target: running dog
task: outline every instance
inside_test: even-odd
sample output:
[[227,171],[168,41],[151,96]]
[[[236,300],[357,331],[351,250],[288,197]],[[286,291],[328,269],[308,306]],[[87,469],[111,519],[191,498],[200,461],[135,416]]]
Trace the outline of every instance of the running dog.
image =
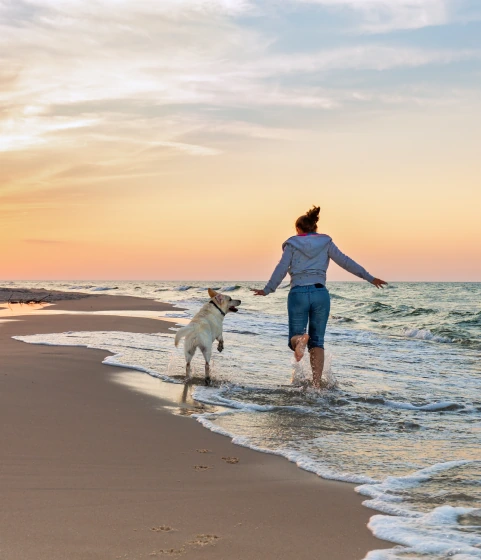
[[180,340],[185,336],[184,347],[184,352],[186,360],[186,376],[185,381],[188,382],[191,377],[191,361],[198,347],[205,358],[205,384],[210,386],[210,363],[212,352],[212,347],[214,340],[218,341],[217,351],[222,352],[224,348],[223,333],[222,331],[224,318],[228,312],[238,312],[237,307],[241,304],[241,300],[234,300],[230,297],[226,295],[218,293],[209,288],[208,291],[210,301],[204,305],[187,326],[180,328],[177,332],[175,338],[175,346],[177,347]]

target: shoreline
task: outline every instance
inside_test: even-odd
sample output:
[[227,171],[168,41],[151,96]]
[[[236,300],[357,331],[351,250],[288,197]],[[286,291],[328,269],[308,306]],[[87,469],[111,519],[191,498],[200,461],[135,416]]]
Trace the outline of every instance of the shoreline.
[[[322,479],[279,457],[243,448],[189,420],[192,404],[179,403],[177,414],[172,414],[172,400],[161,399],[156,388],[162,382],[139,372],[102,364],[108,352],[83,348],[33,345],[13,340],[10,336],[81,330],[118,330],[149,333],[166,332],[173,323],[145,318],[110,315],[87,315],[89,311],[130,309],[165,311],[175,307],[141,298],[97,294],[58,303],[54,309],[82,312],[74,315],[25,315],[0,324],[2,355],[0,404],[3,415],[1,492],[3,497],[0,549],[5,560],[24,559],[144,558],[182,555],[193,559],[212,558],[318,558],[361,560],[369,550],[392,547],[389,543],[374,538],[365,525],[373,513],[361,505],[363,498],[353,491],[355,485]],[[235,457],[239,462],[230,463],[221,457]]]

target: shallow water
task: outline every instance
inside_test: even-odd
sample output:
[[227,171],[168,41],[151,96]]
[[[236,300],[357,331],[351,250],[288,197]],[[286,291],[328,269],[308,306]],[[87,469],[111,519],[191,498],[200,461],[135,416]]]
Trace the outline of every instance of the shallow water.
[[[143,296],[175,303],[186,310],[165,313],[171,317],[190,318],[207,299],[206,287],[216,287],[243,301],[239,314],[229,314],[224,321],[225,351],[214,355],[213,374],[217,382],[213,388],[197,386],[193,395],[198,402],[223,407],[216,412],[201,413],[196,417],[206,428],[232,436],[237,443],[284,456],[323,477],[358,482],[358,491],[367,497],[366,505],[378,511],[369,524],[376,535],[404,546],[390,550],[369,553],[368,559],[415,558],[464,560],[481,557],[481,524],[478,520],[481,506],[481,308],[481,284],[398,283],[381,292],[366,283],[329,283],[332,300],[332,313],[325,345],[332,362],[327,364],[325,388],[319,392],[301,387],[310,369],[305,361],[295,368],[287,345],[286,308],[287,286],[266,298],[254,297],[247,288],[263,286],[255,283],[232,283],[210,282],[127,282],[104,285],[93,282],[80,285],[61,283],[21,283],[25,286]],[[184,365],[182,349],[173,349],[173,335],[101,332],[55,334],[21,338],[35,343],[84,345],[113,351],[107,362],[134,368],[171,382],[181,382]],[[200,356],[194,366],[199,376],[204,372]]]

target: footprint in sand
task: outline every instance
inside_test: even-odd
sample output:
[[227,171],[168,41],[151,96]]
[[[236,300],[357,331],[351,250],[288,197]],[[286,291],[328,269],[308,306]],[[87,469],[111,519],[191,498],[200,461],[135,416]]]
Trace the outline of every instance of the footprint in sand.
[[211,453],[211,450],[207,449],[197,449],[196,451],[199,453]]
[[176,530],[172,527],[164,525],[161,526],[157,527],[153,527],[152,526],[151,531],[158,532],[171,532]]
[[170,548],[172,549],[162,549],[157,552],[154,552],[150,554],[150,556],[167,555],[172,556],[184,554],[186,551],[185,547],[183,547],[179,549]]
[[194,547],[202,547],[210,545],[214,545],[216,541],[221,538],[217,535],[211,534],[198,534],[193,540],[186,543],[180,548],[176,549],[172,548],[168,549],[163,549],[151,553],[150,556],[166,555],[171,556],[181,555],[187,552],[189,548]]
[[222,460],[229,464],[235,464],[239,462],[239,459],[235,457],[222,457]]
[[195,540],[192,541],[187,544],[198,546],[204,546],[212,544],[218,539],[220,538],[219,536],[211,534],[200,534],[196,536]]
[[200,465],[195,465],[194,468],[195,470],[202,471],[214,468],[212,466]]

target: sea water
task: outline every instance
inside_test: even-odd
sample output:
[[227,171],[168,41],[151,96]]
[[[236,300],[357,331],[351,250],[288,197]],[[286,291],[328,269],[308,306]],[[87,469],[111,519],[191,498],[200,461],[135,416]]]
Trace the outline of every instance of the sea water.
[[[188,319],[208,300],[207,287],[212,287],[243,301],[238,314],[228,313],[224,323],[225,352],[213,354],[214,387],[197,386],[193,396],[198,402],[222,407],[195,417],[208,429],[233,437],[234,442],[260,451],[278,454],[325,478],[358,483],[357,491],[366,497],[365,505],[374,510],[369,526],[375,535],[398,545],[389,550],[369,552],[367,560],[388,560],[413,558],[466,560],[481,558],[481,283],[392,283],[383,291],[361,282],[334,282],[327,285],[333,302],[326,340],[327,361],[323,389],[318,392],[305,385],[310,373],[307,359],[296,365],[287,346],[286,283],[268,297],[254,297],[249,288],[261,288],[263,283],[219,282],[136,282],[100,283],[24,282],[20,286],[147,297],[172,303],[186,310],[164,313],[171,318]],[[19,338],[27,342],[87,346],[112,351],[106,363],[132,368],[170,382],[181,382],[184,371],[183,350],[173,348],[174,323],[171,334],[146,334],[119,332],[56,333]],[[194,375],[203,376],[203,363],[199,355],[194,363]],[[21,284],[2,283],[7,287]]]

